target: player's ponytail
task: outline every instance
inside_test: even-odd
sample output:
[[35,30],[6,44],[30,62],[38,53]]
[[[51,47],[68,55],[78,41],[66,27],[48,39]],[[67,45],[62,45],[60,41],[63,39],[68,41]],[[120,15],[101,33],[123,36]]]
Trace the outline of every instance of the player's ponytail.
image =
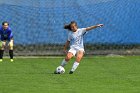
[[71,29],[70,24],[66,24],[65,26],[64,24],[64,29],[72,30]]

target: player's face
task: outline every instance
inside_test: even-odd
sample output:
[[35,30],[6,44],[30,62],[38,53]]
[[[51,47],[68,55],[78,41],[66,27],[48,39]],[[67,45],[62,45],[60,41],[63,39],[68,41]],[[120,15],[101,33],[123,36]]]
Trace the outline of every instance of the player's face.
[[3,28],[3,29],[7,29],[8,27],[8,23],[4,23]]
[[72,25],[71,23],[71,27],[70,25],[72,31],[75,32],[77,31],[77,26],[74,22]]

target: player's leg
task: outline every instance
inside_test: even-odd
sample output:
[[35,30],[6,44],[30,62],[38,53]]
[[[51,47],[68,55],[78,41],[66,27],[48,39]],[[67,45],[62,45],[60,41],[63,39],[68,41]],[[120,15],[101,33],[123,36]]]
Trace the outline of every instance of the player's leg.
[[77,52],[76,56],[76,60],[73,64],[72,68],[69,73],[70,74],[72,74],[77,68],[78,67],[81,60],[84,54],[84,52],[85,51],[81,50]]
[[62,60],[61,65],[63,68],[73,56],[74,55],[70,52],[68,52],[65,58],[65,59]]
[[0,52],[0,62],[4,61],[3,60],[3,58],[4,50],[6,45],[6,41],[1,41],[1,45]]
[[11,39],[8,45],[9,47],[9,54],[11,62],[13,62],[13,41],[14,43],[13,39]]
[[[67,64],[70,59],[75,55],[76,51],[77,50],[70,49],[67,54],[65,58],[62,60],[61,65],[63,67]],[[55,74],[57,74],[55,70],[54,73]]]
[[70,49],[67,54],[65,58],[66,59],[63,59],[62,63],[61,61],[61,66],[63,66],[63,68],[74,55],[75,57],[76,51],[75,49]]

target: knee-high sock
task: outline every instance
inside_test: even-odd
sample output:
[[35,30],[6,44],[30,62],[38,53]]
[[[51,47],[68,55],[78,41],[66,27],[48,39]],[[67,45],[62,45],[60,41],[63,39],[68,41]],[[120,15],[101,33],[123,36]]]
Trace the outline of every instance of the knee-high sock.
[[0,50],[0,59],[3,59],[4,50]]
[[66,62],[64,58],[61,63],[61,66],[63,67],[67,64],[67,60]]
[[13,59],[13,50],[9,50],[9,53],[10,59]]
[[70,70],[74,72],[77,68],[79,66],[79,62],[77,62],[75,61],[72,67],[72,69]]

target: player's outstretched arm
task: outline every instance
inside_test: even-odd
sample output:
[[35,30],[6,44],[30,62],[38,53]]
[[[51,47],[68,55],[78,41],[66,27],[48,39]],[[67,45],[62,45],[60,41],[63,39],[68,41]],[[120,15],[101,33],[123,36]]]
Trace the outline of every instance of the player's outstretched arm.
[[98,27],[102,27],[104,25],[102,24],[96,24],[98,25],[91,26],[86,28],[86,32],[87,31],[94,29]]

